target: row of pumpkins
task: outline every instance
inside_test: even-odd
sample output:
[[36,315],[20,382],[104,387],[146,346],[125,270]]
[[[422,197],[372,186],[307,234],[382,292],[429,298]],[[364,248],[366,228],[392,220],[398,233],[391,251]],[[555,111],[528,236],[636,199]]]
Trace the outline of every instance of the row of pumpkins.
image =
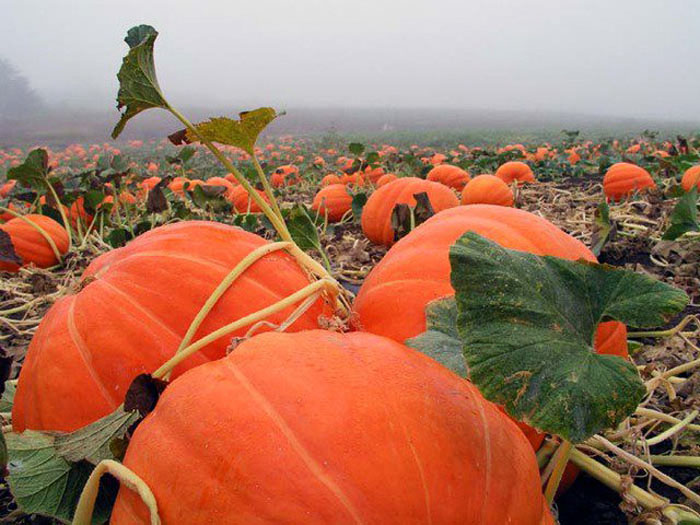
[[[247,326],[207,345],[174,369],[173,380],[152,412],[136,429],[123,462],[153,490],[163,523],[484,523],[553,524],[553,519],[543,499],[535,454],[544,437],[526,424],[512,421],[500,408],[486,401],[474,386],[403,343],[426,329],[425,308],[428,302],[454,293],[450,283],[449,247],[466,231],[475,231],[508,248],[571,259],[596,260],[588,248],[546,220],[522,210],[490,204],[459,206],[451,188],[434,179],[468,181],[469,177],[444,167],[427,180],[400,178],[383,185],[369,198],[383,194],[392,198],[427,190],[437,214],[395,243],[367,277],[353,304],[352,332],[338,333],[323,329],[332,310],[321,297],[283,333],[268,331],[245,340],[227,355],[230,337],[244,337]],[[74,431],[117,409],[135,375],[152,372],[175,353],[193,319],[223,278],[247,255],[268,242],[257,235],[217,222],[178,222],[149,231],[126,245],[97,257],[83,273],[81,290],[58,300],[46,314],[32,340],[21,372],[12,413],[13,430]],[[258,260],[227,290],[205,318],[193,341],[278,301],[309,284],[306,275],[291,256],[277,250]],[[112,523],[149,523],[149,513],[138,494],[122,486],[111,517]],[[627,358],[626,328],[615,321],[599,324],[595,349]],[[295,311],[292,305],[266,320],[278,326]],[[492,184],[511,190],[498,175]]]

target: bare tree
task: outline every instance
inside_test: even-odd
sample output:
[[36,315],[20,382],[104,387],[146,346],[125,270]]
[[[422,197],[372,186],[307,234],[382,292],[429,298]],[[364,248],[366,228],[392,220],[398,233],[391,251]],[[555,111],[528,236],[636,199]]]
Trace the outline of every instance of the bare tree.
[[0,118],[19,118],[26,115],[35,113],[43,108],[43,102],[39,96],[31,87],[27,79],[6,59],[0,58]]

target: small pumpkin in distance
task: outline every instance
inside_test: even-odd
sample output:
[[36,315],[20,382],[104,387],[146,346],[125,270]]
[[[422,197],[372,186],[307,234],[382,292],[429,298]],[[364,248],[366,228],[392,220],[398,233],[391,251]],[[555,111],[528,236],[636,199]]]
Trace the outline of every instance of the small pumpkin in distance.
[[[541,525],[553,523],[541,493],[539,473],[532,449],[517,427],[474,387],[434,361],[392,340],[361,332],[342,334],[317,329],[293,334],[270,332],[246,340],[225,358],[193,369],[167,387],[154,410],[136,429],[123,462],[153,490],[162,523],[243,523],[375,523],[496,524]],[[122,485],[112,515],[112,524],[149,523],[148,512],[137,494]]]
[[603,182],[604,193],[609,201],[619,201],[636,193],[656,188],[656,184],[648,171],[634,164],[623,162],[619,162],[611,166],[607,171],[604,177]]
[[328,186],[332,184],[341,184],[341,179],[338,175],[334,174],[331,173],[324,176],[321,181],[320,184],[321,187]]
[[376,185],[377,188],[381,187],[397,179],[398,178],[395,174],[389,173],[384,175],[383,175],[377,180]]
[[496,176],[501,179],[508,185],[515,181],[520,185],[527,183],[535,183],[535,177],[530,166],[523,162],[519,161],[510,161],[503,164],[496,170],[495,175]]
[[458,206],[459,201],[451,189],[442,184],[414,177],[404,177],[395,180],[377,189],[368,199],[362,211],[361,223],[364,234],[372,243],[390,246],[394,243],[394,233],[391,222],[391,216],[395,206],[401,204],[416,205],[415,194],[426,193],[435,212]]
[[[0,230],[8,234],[16,254],[22,261],[21,267],[31,264],[40,268],[45,268],[55,265],[59,262],[50,245],[41,233],[25,221],[28,220],[43,229],[53,241],[58,251],[62,256],[69,250],[68,235],[65,229],[58,222],[44,215],[28,214],[22,218],[16,217],[12,218],[0,226]],[[19,271],[20,265],[0,260],[0,271],[15,272]]]
[[[250,196],[247,191],[241,184],[233,188],[229,193],[229,199],[237,213],[260,213],[262,211],[257,203]],[[257,193],[262,197],[264,201],[269,203],[269,199],[263,190],[256,189]]]
[[430,181],[438,182],[458,191],[463,189],[470,179],[470,176],[468,172],[456,166],[448,164],[439,164],[429,171],[426,178]]
[[329,222],[339,222],[345,214],[351,210],[353,197],[348,191],[348,188],[342,184],[332,184],[321,189],[315,196],[312,203],[311,209],[318,213],[320,217],[327,217]]
[[461,204],[465,205],[472,204],[490,204],[502,206],[512,206],[514,201],[513,193],[511,189],[501,178],[488,174],[483,174],[475,177],[468,182],[462,191]]
[[696,165],[689,168],[685,171],[682,178],[681,183],[682,188],[687,192],[691,191],[693,187],[697,187],[700,192],[700,165]]

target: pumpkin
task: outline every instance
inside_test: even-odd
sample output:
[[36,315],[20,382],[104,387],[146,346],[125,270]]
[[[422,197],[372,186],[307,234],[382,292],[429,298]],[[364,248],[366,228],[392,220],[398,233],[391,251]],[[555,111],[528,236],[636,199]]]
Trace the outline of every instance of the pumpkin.
[[535,182],[535,177],[530,167],[526,163],[519,161],[510,161],[501,165],[494,174],[501,179],[507,184],[510,185],[513,181],[517,181],[518,185]]
[[[0,223],[12,220],[17,216],[9,212],[0,212]],[[10,210],[16,213],[22,213],[19,202],[17,205],[11,201],[6,207]],[[30,208],[31,204],[27,202],[21,202],[20,200],[22,206],[25,208]]]
[[647,189],[655,189],[656,185],[650,174],[645,169],[630,163],[621,162],[612,165],[607,171],[604,177],[603,182],[604,192],[608,200],[617,201],[629,196],[636,192],[641,192]]
[[381,187],[397,179],[397,175],[390,173],[388,174],[383,175],[377,180],[376,184],[377,188]]
[[[402,342],[425,331],[425,306],[432,300],[453,294],[450,278],[449,247],[467,231],[473,231],[490,239],[507,248],[524,251],[538,255],[549,255],[571,260],[581,259],[596,261],[595,257],[581,242],[567,234],[545,219],[522,210],[494,205],[477,204],[445,210],[430,218],[394,245],[368,275],[361,287],[354,303],[355,327]],[[607,352],[627,356],[626,341],[624,347],[615,345],[615,350]]]
[[[21,218],[15,217],[0,225],[0,229],[9,235],[15,252],[22,260],[22,266],[32,264],[40,268],[45,268],[58,264],[55,254],[47,241],[42,234]],[[67,232],[58,222],[46,216],[33,214],[29,214],[24,217],[44,230],[54,242],[60,254],[64,254],[68,251],[69,245]],[[17,272],[20,266],[15,263],[0,261],[0,271]]]
[[687,169],[684,173],[681,181],[681,185],[686,192],[690,192],[695,185],[700,192],[700,165],[696,165]]
[[224,194],[225,198],[230,200],[232,192],[236,185],[228,180],[222,177],[211,177],[204,182],[205,185],[210,186],[217,186],[225,188]]
[[[30,344],[20,376],[13,409],[13,427],[16,432],[26,429],[72,431],[110,413],[123,401],[126,390],[136,375],[153,371],[173,355],[195,316],[224,277],[249,253],[268,242],[258,236],[234,227],[208,221],[186,221],[157,228],[138,237],[124,247],[106,253],[94,260],[84,272],[81,291],[58,300],[43,318]],[[306,275],[289,254],[274,251],[257,261],[236,280],[210,312],[195,335],[196,340],[233,321],[278,301],[309,284]],[[175,368],[174,377],[189,368],[224,356],[231,337],[245,335],[246,327],[208,345]],[[324,306],[318,301],[292,325],[291,330],[316,328]],[[268,318],[271,323],[283,322],[295,309],[291,307]]]
[[7,197],[15,186],[17,182],[17,181],[13,179],[6,182],[0,186],[0,198],[4,198]]
[[340,183],[345,185],[356,186],[360,187],[365,185],[365,181],[363,175],[359,173],[352,174],[348,174],[344,175],[340,178]]
[[390,246],[394,243],[394,233],[391,223],[391,217],[394,207],[399,204],[417,205],[413,195],[426,192],[434,211],[438,212],[459,205],[459,201],[451,189],[439,183],[429,181],[414,177],[406,177],[397,179],[377,189],[368,199],[363,209],[361,220],[362,230],[369,240],[375,243]]
[[380,177],[381,177],[386,173],[382,167],[371,168],[370,166],[367,166],[364,171],[364,176],[372,182],[372,184],[376,184]]
[[192,190],[194,186],[198,185],[203,182],[199,180],[191,180],[184,177],[177,177],[171,181],[168,187],[172,192],[181,197],[184,197],[185,191],[185,187],[186,185],[188,190]]
[[[232,188],[229,194],[229,199],[233,205],[236,212],[241,213],[260,213],[261,209],[257,203],[251,199],[246,189],[241,185]],[[269,199],[263,190],[254,190],[262,197],[264,201],[269,203]]]
[[84,198],[81,196],[72,203],[69,209],[68,218],[73,228],[77,228],[78,221],[80,220],[84,231],[92,222],[94,217],[85,209],[84,202]]
[[333,174],[329,174],[325,176],[321,179],[320,186],[323,186],[321,187],[328,186],[334,184],[341,184],[341,178],[337,175]]
[[490,204],[502,206],[512,206],[514,201],[513,193],[510,187],[498,177],[488,174],[483,174],[477,176],[468,182],[462,191],[461,204]]
[[427,175],[427,180],[431,181],[438,182],[456,190],[461,191],[470,179],[469,173],[457,166],[446,164],[440,164],[430,170]]
[[346,186],[342,184],[334,184],[322,188],[315,196],[311,208],[315,211],[322,217],[327,215],[328,221],[333,222],[340,221],[345,214],[351,210],[353,197],[349,193]]
[[[289,523],[434,523],[539,525],[553,523],[542,497],[538,471],[533,451],[516,427],[471,385],[427,357],[391,340],[367,333],[342,334],[319,330],[291,333],[265,333],[243,342],[225,358],[193,369],[166,388],[154,411],[136,428],[123,462],[153,490],[162,523],[210,524]],[[122,486],[115,503],[111,524],[149,523],[148,512],[136,493]]]

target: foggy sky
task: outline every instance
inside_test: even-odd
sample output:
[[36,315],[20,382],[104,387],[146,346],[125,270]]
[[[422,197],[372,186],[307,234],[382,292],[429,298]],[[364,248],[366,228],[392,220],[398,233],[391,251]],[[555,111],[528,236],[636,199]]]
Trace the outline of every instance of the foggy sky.
[[281,109],[293,107],[430,107],[572,112],[596,115],[700,120],[700,0],[522,0],[459,1],[363,0],[199,0],[0,0],[0,54],[14,63],[48,102],[107,110],[113,107],[117,88],[116,73],[128,46],[122,41],[128,27],[149,22],[161,33],[156,43],[156,64],[160,82],[168,99],[176,105],[220,106],[242,108],[272,105]]

